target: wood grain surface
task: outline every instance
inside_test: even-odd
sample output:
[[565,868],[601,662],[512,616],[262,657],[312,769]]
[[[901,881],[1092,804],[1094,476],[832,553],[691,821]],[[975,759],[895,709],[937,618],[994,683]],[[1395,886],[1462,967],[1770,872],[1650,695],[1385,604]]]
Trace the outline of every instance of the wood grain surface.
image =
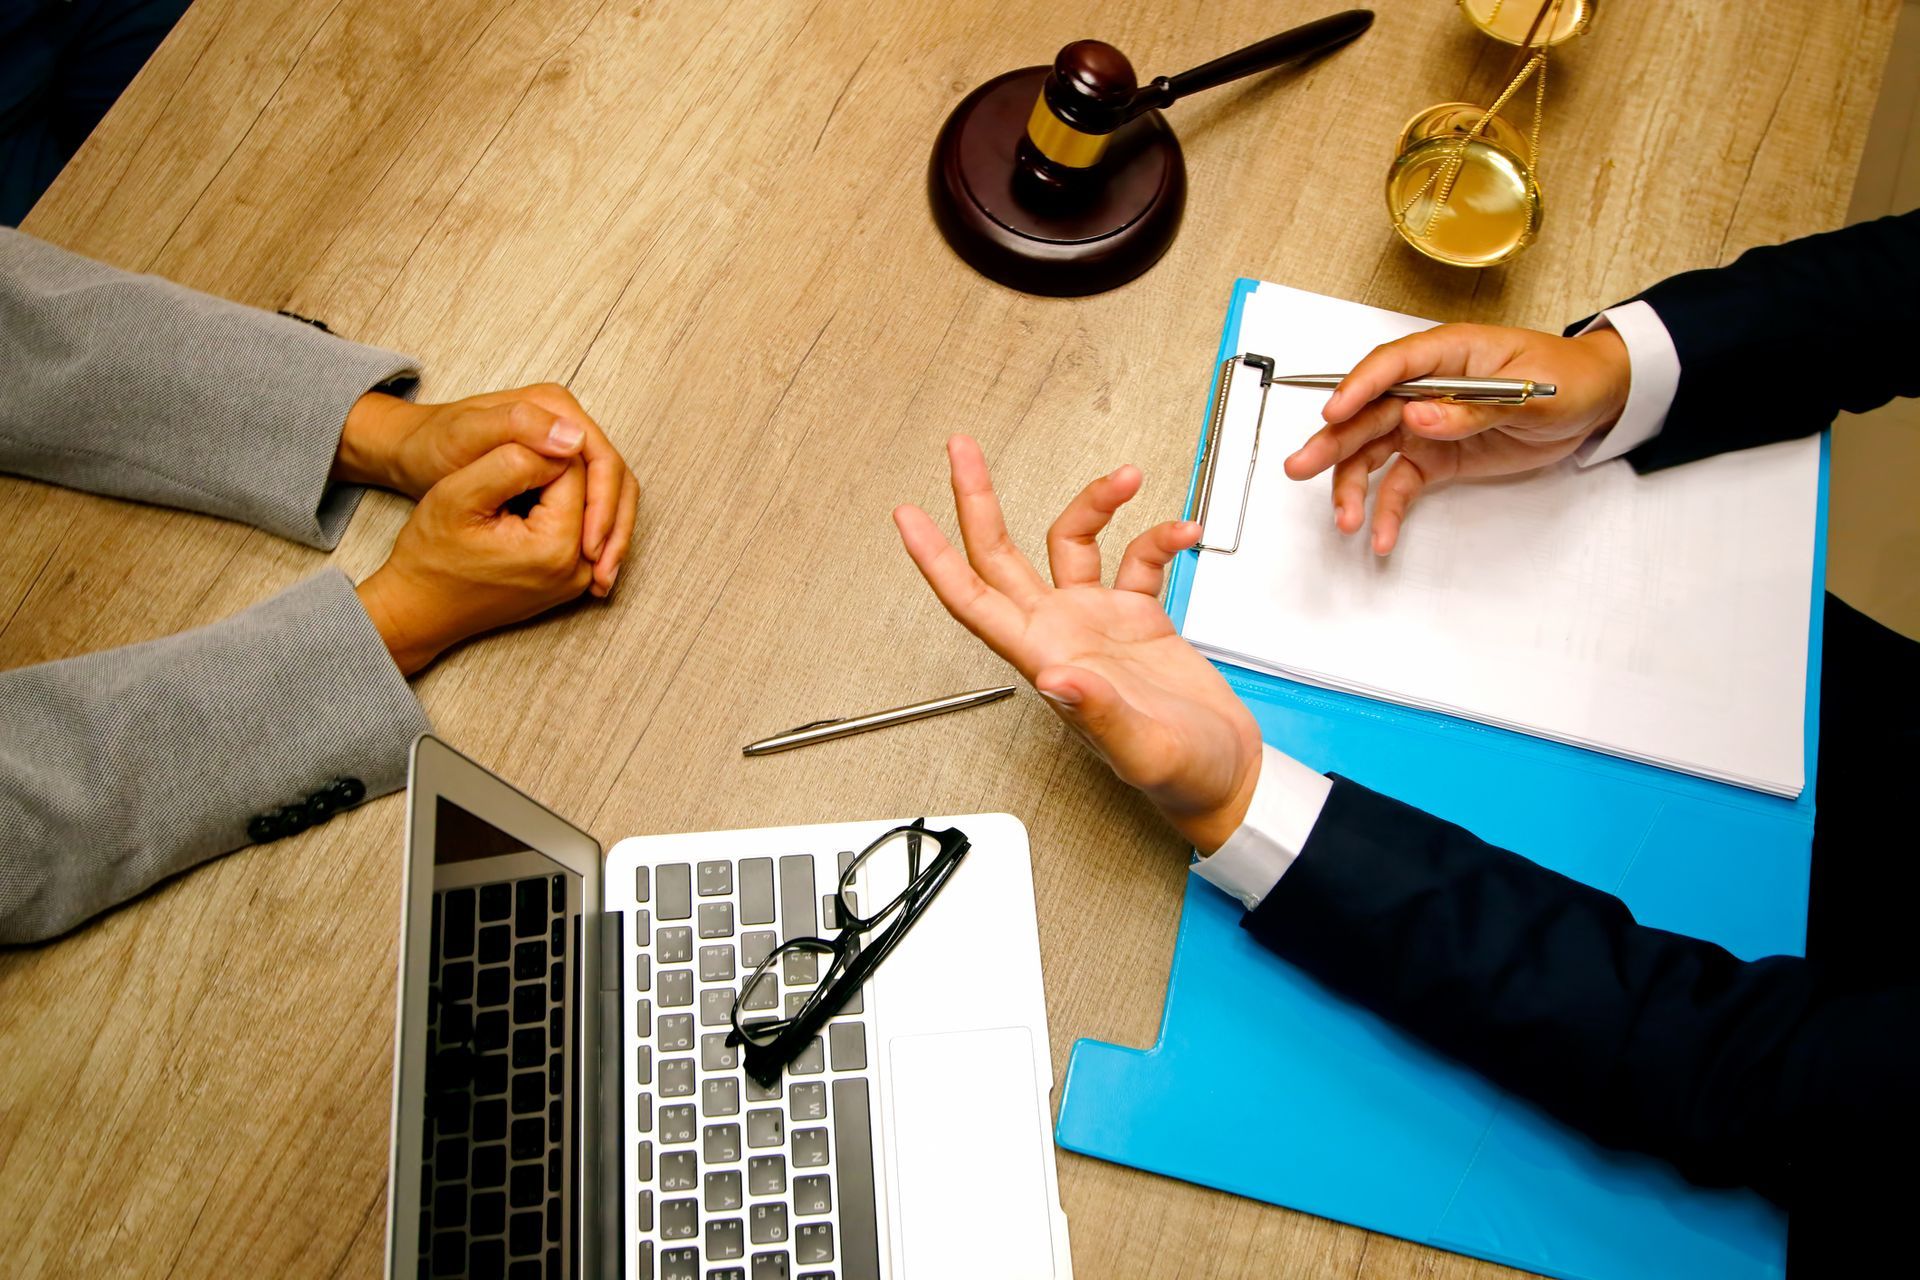
[[[1143,1045],[1155,1034],[1186,868],[1185,849],[1029,695],[963,715],[766,759],[742,759],[741,743],[796,722],[1002,682],[1007,670],[945,617],[899,549],[887,513],[902,500],[948,516],[941,440],[958,429],[981,438],[1025,547],[1081,483],[1127,460],[1149,477],[1112,543],[1178,510],[1224,308],[1234,277],[1254,276],[1424,315],[1559,327],[1671,273],[1840,222],[1881,76],[1898,0],[1677,0],[1603,5],[1594,31],[1555,62],[1544,141],[1542,240],[1513,265],[1473,274],[1422,260],[1389,230],[1381,188],[1397,131],[1422,106],[1497,90],[1512,53],[1473,33],[1447,0],[1381,0],[1374,31],[1335,57],[1180,103],[1171,113],[1193,178],[1184,228],[1168,257],[1133,285],[1082,301],[1025,298],[971,274],[933,233],[923,187],[928,146],[950,104],[979,81],[1094,34],[1129,52],[1143,76],[1172,72],[1332,8],[1299,3],[952,0],[948,3],[199,0],[25,224],[30,232],[113,263],[268,308],[286,307],[423,360],[429,399],[549,378],[568,384],[623,449],[645,488],[637,552],[613,599],[458,650],[416,684],[440,734],[610,843],[626,834],[941,812],[1011,810],[1031,829],[1056,1072],[1080,1035]],[[198,869],[54,944],[0,955],[0,1271],[17,1276],[370,1276],[381,1269],[402,801],[394,796],[297,837]],[[224,617],[318,570],[329,558],[231,523],[0,479],[0,668],[135,642]],[[1061,1182],[1080,1276],[1493,1276],[1513,1273],[1326,1221],[1061,1153]],[[358,578],[378,566],[407,508],[382,494],[366,502],[332,561]]]

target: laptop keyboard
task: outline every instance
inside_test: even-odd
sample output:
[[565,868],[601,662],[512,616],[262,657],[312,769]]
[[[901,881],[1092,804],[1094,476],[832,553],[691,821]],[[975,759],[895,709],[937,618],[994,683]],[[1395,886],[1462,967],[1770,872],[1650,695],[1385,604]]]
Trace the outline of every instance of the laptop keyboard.
[[[635,1055],[636,1199],[628,1224],[637,1244],[639,1280],[879,1280],[879,1265],[872,1135],[874,1095],[869,1064],[870,1029],[859,993],[768,1089],[742,1071],[737,1050],[726,1045],[733,999],[745,980],[778,943],[797,936],[829,936],[838,929],[834,879],[816,876],[816,859],[807,854],[642,865],[636,872],[636,909],[626,934],[631,975],[630,1044]],[[784,957],[778,979],[755,1009],[795,1011],[817,985],[824,959],[804,955]]]
[[567,1275],[568,1240],[565,1179],[568,1125],[563,1088],[567,1065],[566,989],[569,942],[565,879],[559,874],[439,891],[433,901],[428,1077],[421,1194],[419,1276],[551,1280]]

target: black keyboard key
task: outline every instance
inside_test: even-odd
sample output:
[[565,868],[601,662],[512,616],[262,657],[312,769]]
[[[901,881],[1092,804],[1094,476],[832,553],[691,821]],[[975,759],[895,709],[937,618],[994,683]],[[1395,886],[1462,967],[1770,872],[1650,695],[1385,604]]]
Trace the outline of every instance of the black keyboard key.
[[776,1155],[750,1157],[748,1161],[748,1193],[758,1196],[781,1195],[786,1189],[787,1168],[784,1157]]
[[664,1152],[659,1157],[659,1190],[664,1194],[674,1194],[693,1191],[698,1181],[698,1154],[691,1150]]
[[834,1257],[831,1224],[826,1222],[800,1224],[795,1231],[795,1258],[798,1263],[805,1265],[832,1262]]
[[752,1255],[751,1280],[789,1280],[790,1272],[788,1255],[784,1252],[763,1252]]
[[466,1269],[466,1235],[457,1231],[443,1231],[434,1235],[432,1253],[432,1274],[436,1277],[453,1277],[462,1275]]
[[746,1118],[746,1137],[749,1146],[753,1148],[782,1147],[785,1142],[784,1117],[777,1108],[762,1108],[749,1111]]
[[564,877],[558,874],[554,874],[550,878],[551,909],[556,914],[565,912],[566,907],[566,887]]
[[483,1008],[504,1006],[508,1002],[511,983],[507,969],[501,965],[483,969],[479,972],[476,991],[476,1003]]
[[659,1112],[659,1138],[664,1143],[690,1143],[694,1140],[696,1123],[695,1108],[692,1104],[662,1105]]
[[537,1258],[515,1260],[510,1264],[506,1280],[541,1280],[543,1273],[542,1265]]
[[703,1196],[706,1212],[713,1213],[739,1209],[742,1203],[741,1184],[741,1173],[737,1170],[709,1172],[705,1175]]
[[440,1180],[452,1182],[466,1181],[468,1173],[468,1144],[464,1138],[454,1137],[440,1140],[435,1147],[433,1160],[434,1170]]
[[467,1189],[460,1185],[447,1185],[439,1187],[432,1198],[432,1218],[443,1228],[457,1228],[465,1225],[467,1209]]
[[781,934],[782,942],[801,936],[817,935],[814,902],[815,895],[813,858],[809,855],[786,855],[779,859]]
[[781,1243],[788,1238],[788,1222],[786,1205],[777,1203],[755,1204],[749,1212],[749,1223],[752,1242],[756,1244]]
[[818,969],[821,953],[811,950],[795,948],[781,956],[782,978],[788,986],[808,986],[818,982]]
[[718,982],[731,981],[735,976],[734,950],[731,945],[721,944],[699,947],[699,975],[702,982]]
[[694,1089],[693,1061],[689,1058],[662,1059],[659,1065],[659,1092],[662,1097],[680,1097],[693,1095]]
[[550,1194],[557,1194],[560,1189],[562,1177],[561,1154],[559,1148],[555,1147],[549,1150],[546,1163],[547,1183],[547,1188]]
[[734,930],[731,903],[724,902],[700,903],[697,919],[700,937],[704,939],[730,937]]
[[508,958],[512,945],[509,927],[504,924],[484,926],[479,932],[478,955],[481,964],[493,964],[503,962]]
[[636,878],[635,901],[639,903],[646,903],[649,899],[649,868],[644,865],[636,867]]
[[739,1081],[730,1077],[707,1079],[702,1084],[702,1114],[709,1117],[735,1116],[739,1110]]
[[655,867],[655,897],[654,908],[661,920],[681,920],[691,917],[691,869],[686,863],[673,863]]
[[563,957],[566,950],[566,931],[567,921],[563,919],[555,919],[551,926],[549,938],[549,948],[554,957]]
[[741,1126],[734,1122],[705,1125],[702,1136],[703,1154],[709,1164],[732,1163],[740,1158]]
[[652,1083],[652,1057],[649,1046],[642,1045],[637,1049],[636,1066],[636,1082],[641,1085],[647,1085]]
[[743,971],[750,973],[770,955],[778,943],[777,935],[771,930],[749,932],[741,936],[740,961]]
[[693,1048],[694,1038],[693,1016],[689,1014],[660,1015],[657,1023],[656,1046],[662,1052],[678,1052],[689,1051]]
[[703,861],[698,864],[698,894],[703,897],[722,895],[732,892],[732,864],[725,861]]
[[471,1100],[468,1094],[463,1091],[456,1091],[433,1096],[431,1103],[437,1132],[441,1134],[456,1134],[466,1132],[470,1122]]
[[[543,1066],[546,1061],[546,1031],[544,1027],[535,1026],[521,1029],[513,1033],[512,1046],[512,1065],[517,1069]],[[836,1060],[835,1067],[839,1070],[839,1064]]]
[[439,951],[442,957],[450,959],[464,958],[473,955],[475,918],[475,892],[470,888],[448,890],[443,896],[443,919]]
[[548,1013],[548,1038],[550,1047],[556,1049],[561,1047],[564,1037],[564,1009],[560,1007],[554,1007]]
[[510,1145],[512,1157],[516,1160],[531,1159],[542,1155],[546,1144],[546,1123],[544,1115],[514,1120],[510,1130]]
[[542,938],[516,944],[514,948],[514,978],[518,983],[546,979],[548,966],[547,943]]
[[705,1250],[708,1261],[723,1261],[739,1258],[745,1253],[741,1219],[736,1218],[707,1221],[705,1228]]
[[512,1113],[516,1116],[534,1115],[545,1110],[548,1096],[542,1072],[520,1072],[513,1076],[510,1097]]
[[464,1045],[470,1040],[473,1030],[472,1011],[465,1005],[452,1005],[441,1008],[437,1037],[439,1045]]
[[832,1082],[832,1115],[840,1188],[841,1243],[843,1251],[842,1273],[847,1280],[880,1280],[869,1090],[866,1079],[848,1078]]
[[865,1069],[867,1065],[866,1038],[863,1025],[856,1022],[833,1023],[829,1027],[830,1059],[832,1068],[836,1071],[855,1071]]
[[652,1241],[641,1241],[638,1246],[637,1259],[637,1280],[654,1280],[654,1245]]
[[740,917],[743,924],[774,924],[773,863],[771,858],[757,857],[742,860],[739,865],[739,881]]
[[738,1065],[738,1049],[726,1044],[727,1032],[715,1032],[702,1035],[700,1039],[702,1069],[709,1072],[734,1070]]
[[637,1229],[644,1232],[652,1232],[654,1225],[654,1200],[653,1191],[644,1190],[639,1193],[636,1207],[637,1219]]
[[477,1019],[474,1040],[476,1049],[484,1053],[492,1053],[507,1048],[509,1027],[506,1012],[498,1009],[481,1013]]
[[469,1244],[468,1280],[505,1280],[505,1258],[503,1242],[496,1240],[479,1240]]
[[504,1094],[507,1088],[508,1064],[506,1055],[502,1053],[491,1053],[477,1057],[474,1066],[474,1093],[484,1097],[494,1097]]
[[512,886],[505,882],[483,885],[479,891],[479,918],[483,921],[492,922],[506,920],[512,911]]
[[546,935],[549,917],[548,906],[549,890],[544,880],[530,878],[517,883],[515,918],[515,935],[522,938]]
[[[794,1212],[802,1216],[818,1216],[830,1213],[832,1208],[830,1182],[828,1175],[805,1175],[796,1177],[793,1182]],[[829,1256],[815,1259],[803,1259],[803,1261],[831,1261]]]
[[497,1235],[504,1231],[506,1208],[504,1195],[497,1191],[487,1191],[473,1196],[470,1202],[473,1235]]
[[691,928],[684,926],[661,927],[656,936],[655,957],[658,964],[688,964],[693,958],[693,940]]
[[463,1003],[471,998],[473,991],[473,965],[467,961],[448,962],[442,966],[440,980],[440,996],[445,1004]]
[[503,1186],[506,1176],[505,1146],[494,1143],[475,1148],[472,1155],[471,1173],[469,1180],[472,1187],[479,1190],[492,1190]]
[[692,1197],[663,1201],[659,1207],[659,1233],[664,1240],[692,1239],[698,1232],[698,1212],[697,1203]]
[[496,1099],[475,1102],[473,1109],[473,1134],[475,1141],[498,1141],[506,1136],[506,1110],[504,1102]]
[[792,1075],[803,1075],[820,1074],[825,1068],[825,1056],[821,1038],[815,1035],[787,1066],[788,1073]]
[[699,1254],[697,1248],[677,1248],[663,1249],[660,1254],[660,1280],[699,1280]]
[[824,1120],[826,1112],[826,1090],[823,1082],[812,1081],[792,1084],[788,1090],[789,1111],[794,1122],[806,1122]]
[[542,1204],[545,1199],[545,1171],[543,1165],[535,1163],[524,1163],[513,1166],[509,1182],[509,1203],[513,1208],[524,1209]]
[[693,972],[688,969],[662,969],[656,976],[656,991],[659,1004],[662,1009],[684,1007],[693,1004]]
[[516,1257],[537,1256],[542,1250],[544,1243],[544,1226],[542,1213],[536,1210],[513,1213],[509,1219],[508,1238],[509,1251]]

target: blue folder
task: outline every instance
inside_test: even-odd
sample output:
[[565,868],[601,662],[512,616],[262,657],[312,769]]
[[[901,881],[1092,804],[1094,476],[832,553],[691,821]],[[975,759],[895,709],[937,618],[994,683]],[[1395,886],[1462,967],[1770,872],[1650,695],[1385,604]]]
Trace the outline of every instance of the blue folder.
[[[1073,1046],[1055,1136],[1067,1149],[1567,1280],[1772,1277],[1784,1275],[1786,1216],[1753,1192],[1695,1187],[1661,1161],[1603,1148],[1323,988],[1257,944],[1241,927],[1238,901],[1189,876],[1158,1042],[1146,1051],[1084,1039]],[[1217,664],[1257,717],[1264,740],[1319,769],[1338,773],[1461,824],[1483,837],[1623,899],[1642,923],[1713,940],[1741,957],[1803,953],[1814,806],[1828,458],[1822,441],[1805,723],[1806,789],[1791,801],[1507,731]],[[1167,604],[1177,626],[1184,619],[1196,554],[1187,552],[1176,562]],[[1236,352],[1243,302],[1259,282],[1237,281],[1215,366]]]

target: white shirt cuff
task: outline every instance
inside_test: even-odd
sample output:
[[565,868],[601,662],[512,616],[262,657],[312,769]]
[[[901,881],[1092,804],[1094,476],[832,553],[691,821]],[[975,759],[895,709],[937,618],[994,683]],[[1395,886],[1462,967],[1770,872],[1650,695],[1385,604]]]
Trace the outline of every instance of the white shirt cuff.
[[1255,909],[1297,858],[1310,835],[1331,788],[1331,780],[1272,747],[1263,745],[1261,773],[1243,823],[1214,854],[1199,858],[1192,866],[1193,873],[1240,900],[1247,910]]
[[1680,376],[1680,362],[1670,334],[1651,305],[1644,301],[1634,301],[1603,312],[1581,330],[1581,334],[1606,325],[1616,330],[1627,348],[1630,365],[1630,385],[1626,404],[1618,421],[1607,431],[1588,438],[1572,456],[1582,468],[1617,458],[1659,435],[1675,396]]

